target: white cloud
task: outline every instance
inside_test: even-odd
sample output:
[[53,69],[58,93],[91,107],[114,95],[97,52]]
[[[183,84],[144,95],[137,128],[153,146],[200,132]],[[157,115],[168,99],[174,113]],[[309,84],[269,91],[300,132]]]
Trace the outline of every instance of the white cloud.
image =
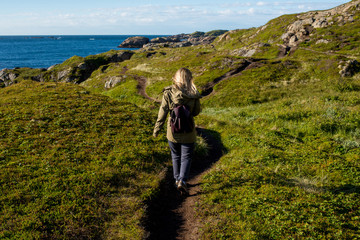
[[219,15],[226,16],[233,15],[234,13],[234,11],[229,9],[224,9],[226,10],[222,10],[218,11]]
[[255,9],[254,8],[250,8],[248,11],[249,14],[254,14],[255,13]]
[[256,5],[258,6],[262,6],[266,5],[266,3],[261,1],[259,2],[257,2]]

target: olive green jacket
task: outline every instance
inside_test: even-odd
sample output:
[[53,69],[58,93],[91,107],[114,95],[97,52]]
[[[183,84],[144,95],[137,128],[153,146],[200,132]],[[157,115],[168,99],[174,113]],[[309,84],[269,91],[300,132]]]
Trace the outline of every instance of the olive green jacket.
[[[169,86],[164,89],[162,101],[159,111],[153,134],[156,137],[164,124],[166,120],[168,114],[176,105],[185,104],[189,107],[191,112],[193,116],[197,116],[200,112],[200,100],[201,96],[198,92],[195,96],[189,96],[184,92],[178,89],[174,86]],[[170,115],[167,122],[167,139],[172,142],[179,143],[194,143],[196,140],[196,132],[195,127],[192,132],[188,133],[172,133],[170,123]]]

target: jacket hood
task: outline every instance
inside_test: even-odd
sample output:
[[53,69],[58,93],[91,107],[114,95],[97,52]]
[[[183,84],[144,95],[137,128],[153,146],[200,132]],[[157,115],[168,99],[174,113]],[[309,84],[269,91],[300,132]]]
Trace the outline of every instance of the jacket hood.
[[197,92],[195,95],[190,95],[185,92],[181,90],[180,90],[174,86],[170,86],[170,87],[164,89],[166,90],[170,90],[170,93],[173,100],[175,104],[184,104],[188,101],[192,99],[199,99],[202,97],[198,91]]

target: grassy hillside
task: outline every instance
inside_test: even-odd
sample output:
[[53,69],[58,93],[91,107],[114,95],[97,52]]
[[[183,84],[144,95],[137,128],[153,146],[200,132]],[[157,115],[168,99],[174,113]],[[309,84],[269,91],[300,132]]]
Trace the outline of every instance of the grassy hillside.
[[228,152],[204,179],[202,201],[198,210],[205,223],[204,234],[205,238],[219,239],[224,238],[235,239],[300,239],[304,238],[319,239],[356,239],[360,233],[360,205],[358,200],[360,196],[359,186],[360,174],[360,137],[359,90],[343,92],[335,87],[329,89],[325,83],[318,93],[297,97],[294,91],[292,96],[270,102],[242,107],[209,107],[203,110],[200,124],[208,126],[221,133],[221,137]]
[[[151,139],[151,131],[157,115],[158,104],[139,95],[139,78],[146,80],[146,94],[155,99],[160,99],[163,87],[171,84],[171,78],[178,68],[187,67],[192,70],[196,84],[205,96],[202,100],[203,111],[196,122],[203,127],[218,132],[227,151],[203,179],[203,192],[196,211],[204,224],[200,234],[202,239],[357,239],[360,235],[360,164],[360,65],[352,60],[360,61],[359,41],[360,37],[359,0],[351,2],[354,6],[334,14],[330,12],[315,12],[282,16],[259,28],[231,31],[219,37],[213,44],[179,48],[162,48],[149,51],[140,50],[132,52],[132,59],[120,62],[101,61],[106,54],[80,59],[68,59],[74,75],[82,62],[95,61],[86,79],[80,73],[81,87],[69,84],[23,82],[0,90],[0,108],[2,188],[5,193],[1,198],[2,209],[1,222],[6,223],[0,232],[4,237],[35,236],[39,238],[60,238],[64,236],[115,238],[143,238],[140,219],[144,214],[142,202],[154,194],[168,153],[164,133],[160,139]],[[54,76],[66,71],[68,65],[64,63],[49,72],[18,70],[22,79],[31,79],[32,75]],[[302,29],[290,36],[299,36],[295,44],[284,37],[300,20],[304,21]],[[323,13],[327,22],[307,23],[309,16],[315,18]],[[105,83],[117,80],[112,88],[105,88]],[[112,57],[118,51],[110,51]]]
[[18,84],[0,90],[0,193],[0,239],[90,239],[107,237],[117,239],[136,239],[144,234],[139,222],[144,216],[143,202],[156,192],[156,188],[160,179],[159,174],[168,161],[168,155],[164,137],[156,140],[151,137],[154,115],[132,104],[117,102],[103,96],[90,94],[87,90],[73,84],[37,83],[30,81],[24,81]]
[[[203,237],[207,239],[357,239],[360,235],[360,207],[359,200],[360,160],[359,109],[360,73],[347,77],[340,77],[338,65],[344,60],[359,59],[359,19],[340,27],[336,25],[327,28],[315,30],[310,41],[302,43],[285,57],[277,58],[270,47],[257,49],[256,57],[264,57],[256,67],[246,70],[215,85],[213,94],[205,98],[203,102],[206,106],[198,123],[220,133],[224,144],[228,151],[218,164],[205,177],[203,181],[204,194],[198,210],[204,221]],[[288,19],[294,20],[294,16],[284,16],[270,22],[264,30],[257,29],[233,33],[228,41],[220,42],[219,48],[233,49],[252,44],[252,40],[241,43],[247,35],[257,32],[252,39],[262,42],[268,42],[269,38],[266,31],[271,29],[274,43],[283,32],[271,28],[275,21],[277,29],[286,29]],[[315,44],[321,37],[329,40],[328,44]]]

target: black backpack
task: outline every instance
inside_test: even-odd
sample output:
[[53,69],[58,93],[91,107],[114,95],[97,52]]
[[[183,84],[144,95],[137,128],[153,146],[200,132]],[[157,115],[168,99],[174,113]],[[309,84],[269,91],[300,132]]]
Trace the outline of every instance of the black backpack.
[[178,105],[174,107],[175,108],[171,111],[170,118],[171,116],[170,121],[171,129],[173,133],[187,133],[192,132],[194,128],[194,124],[193,117],[188,106],[186,105]]

